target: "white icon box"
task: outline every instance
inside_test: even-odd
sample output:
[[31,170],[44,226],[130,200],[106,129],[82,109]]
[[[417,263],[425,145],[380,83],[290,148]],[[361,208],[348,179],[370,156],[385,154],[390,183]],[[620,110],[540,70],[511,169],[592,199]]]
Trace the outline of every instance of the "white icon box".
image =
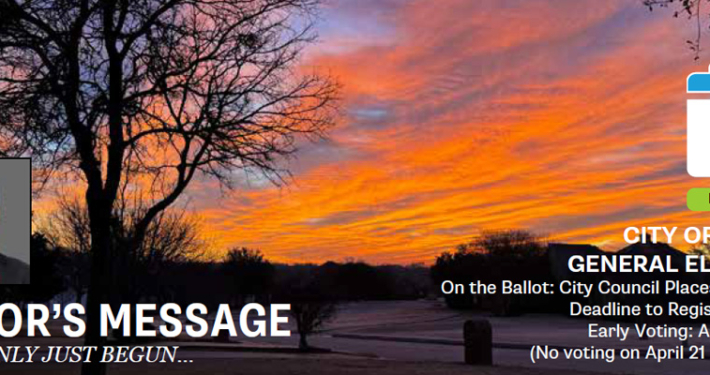
[[[694,177],[710,177],[710,98],[705,99],[687,99],[687,170],[690,175]],[[687,93],[710,93],[710,72],[698,72],[689,74],[687,81]]]

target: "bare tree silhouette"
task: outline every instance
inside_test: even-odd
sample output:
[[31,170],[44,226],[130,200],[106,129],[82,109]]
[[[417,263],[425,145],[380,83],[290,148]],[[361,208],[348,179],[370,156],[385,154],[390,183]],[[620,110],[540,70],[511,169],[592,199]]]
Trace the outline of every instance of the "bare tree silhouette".
[[[184,211],[169,210],[160,212],[147,228],[145,237],[138,247],[126,248],[127,240],[132,237],[135,224],[144,214],[145,208],[128,206],[122,199],[114,210],[112,228],[114,239],[112,246],[113,272],[118,279],[112,293],[115,303],[136,303],[144,295],[147,288],[146,278],[155,273],[167,265],[182,261],[198,259],[203,255],[206,244],[199,236],[199,223],[197,218],[186,215]],[[58,208],[45,219],[37,223],[37,232],[42,233],[58,248],[65,251],[63,268],[67,270],[66,275],[68,285],[73,291],[80,302],[88,284],[88,264],[86,260],[90,254],[91,242],[90,222],[86,206],[79,198],[64,198],[59,200]]]
[[708,0],[643,0],[643,4],[652,12],[655,8],[664,8],[675,7],[673,16],[677,18],[683,15],[685,16],[695,24],[695,38],[686,40],[686,42],[689,48],[694,54],[694,59],[698,61],[701,49],[701,42],[703,26],[702,25],[703,20],[700,18],[707,14],[703,10],[703,2]]
[[[315,40],[312,26],[317,0],[120,0],[34,1],[0,0],[0,146],[4,155],[31,155],[36,169],[46,175],[57,170],[75,171],[83,179],[91,233],[91,280],[88,296],[86,345],[103,346],[98,327],[99,308],[110,288],[112,217],[119,191],[132,192],[148,203],[144,214],[135,224],[129,246],[139,247],[153,219],[177,200],[197,175],[212,177],[229,187],[237,176],[233,171],[258,172],[277,183],[285,173],[277,165],[278,157],[295,153],[297,136],[319,137],[333,124],[333,108],[338,86],[326,77],[298,73],[295,64],[305,46]],[[83,374],[105,374],[104,366],[97,362],[83,364]]]
[[303,351],[307,351],[312,348],[308,342],[308,337],[313,334],[325,324],[326,322],[334,317],[337,311],[337,306],[334,302],[330,301],[314,299],[310,300],[301,299],[291,303],[291,309],[290,311],[296,322],[297,330],[299,334],[299,350]]

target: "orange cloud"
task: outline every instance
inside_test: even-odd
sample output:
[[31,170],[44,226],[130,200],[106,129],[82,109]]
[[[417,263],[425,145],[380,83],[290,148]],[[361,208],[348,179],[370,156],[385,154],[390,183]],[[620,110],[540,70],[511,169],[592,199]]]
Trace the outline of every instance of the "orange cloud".
[[332,20],[321,33],[323,43],[313,48],[304,64],[333,74],[344,84],[344,117],[329,141],[304,146],[299,158],[287,164],[294,172],[294,183],[280,189],[258,181],[221,199],[213,182],[200,182],[190,190],[190,199],[222,246],[260,247],[270,259],[288,262],[339,260],[350,257],[376,262],[431,262],[435,255],[465,241],[482,229],[525,228],[548,234],[558,241],[598,243],[612,248],[619,247],[625,226],[657,225],[700,226],[708,216],[685,209],[685,192],[699,183],[685,174],[684,76],[707,67],[694,62],[684,43],[686,30],[668,14],[650,14],[641,5],[609,1],[450,1],[445,4],[428,1],[335,2],[323,17]]

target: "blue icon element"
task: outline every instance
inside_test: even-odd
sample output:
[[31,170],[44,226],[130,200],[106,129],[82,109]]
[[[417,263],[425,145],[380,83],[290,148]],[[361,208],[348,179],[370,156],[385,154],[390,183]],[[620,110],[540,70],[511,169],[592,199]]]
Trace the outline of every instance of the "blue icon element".
[[688,75],[687,82],[687,93],[710,93],[710,72],[696,72]]

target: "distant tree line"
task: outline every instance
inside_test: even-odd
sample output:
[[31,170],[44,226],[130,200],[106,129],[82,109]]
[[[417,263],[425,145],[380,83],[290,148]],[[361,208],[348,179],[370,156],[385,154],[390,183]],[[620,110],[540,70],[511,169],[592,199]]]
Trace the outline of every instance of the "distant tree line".
[[[222,260],[190,259],[167,259],[155,264],[144,258],[130,273],[131,282],[117,282],[116,289],[124,295],[114,298],[121,303],[148,302],[163,303],[172,302],[184,305],[197,302],[204,303],[208,307],[227,302],[237,306],[252,302],[268,303],[276,300],[284,301],[299,289],[306,289],[326,299],[341,302],[383,300],[403,300],[424,298],[430,294],[431,288],[428,269],[421,265],[372,265],[362,262],[328,262],[321,264],[273,264],[258,250],[242,248],[231,249]],[[43,303],[64,293],[72,298],[61,302],[82,302],[88,281],[89,267],[85,254],[52,245],[43,234],[35,233],[32,237],[32,263],[33,283],[25,289],[34,291],[18,297],[18,301]],[[24,288],[11,287],[7,290],[19,290]],[[11,298],[3,293],[2,298]]]
[[[676,273],[653,272],[649,273],[559,273],[559,266],[566,272],[568,256],[575,254],[606,254],[610,256],[625,254],[650,257],[655,255],[670,256],[676,268],[683,270],[684,253],[666,244],[632,244],[616,252],[605,252],[592,245],[549,244],[546,238],[527,231],[517,230],[485,231],[471,241],[439,255],[430,270],[434,287],[450,309],[471,309],[489,312],[499,316],[512,316],[534,312],[569,314],[570,302],[575,301],[585,304],[602,305],[612,302],[643,306],[648,303],[665,305],[669,301],[690,305],[708,302],[708,297],[703,295],[661,294],[644,295],[600,294],[596,287],[600,281],[607,280],[613,284],[650,283],[659,280],[662,288],[666,280],[679,280],[685,283],[710,283],[710,275],[682,272]],[[534,283],[548,282],[557,286],[563,279],[595,285],[590,297],[557,293],[553,295],[505,295],[500,293],[503,280],[509,280],[518,284],[528,280]],[[443,294],[440,289],[441,283],[447,280],[464,285],[477,281],[498,286],[498,293],[490,295],[471,295],[468,290],[462,294]],[[687,253],[705,255],[710,253],[708,244],[691,248]],[[664,322],[682,319],[665,316],[656,317]],[[559,251],[552,252],[553,247]]]
[[[300,349],[309,350],[307,338],[337,313],[337,304],[350,301],[415,299],[427,296],[430,292],[429,269],[422,265],[372,265],[359,261],[331,262],[320,264],[275,264],[268,260],[260,250],[240,247],[229,249],[222,259],[209,259],[205,255],[206,244],[198,237],[200,223],[183,212],[162,211],[147,231],[146,239],[140,247],[127,246],[122,239],[131,237],[132,220],[142,215],[140,205],[120,204],[114,216],[114,237],[111,250],[112,257],[111,304],[151,302],[161,304],[170,302],[186,306],[192,303],[204,303],[211,311],[219,304],[228,303],[237,308],[251,302],[268,303],[291,303],[291,312],[301,338]],[[0,300],[22,304],[32,302],[85,303],[91,275],[90,264],[91,240],[88,215],[80,200],[61,201],[58,209],[38,225],[31,241],[32,284],[27,286],[0,288]],[[129,338],[115,337],[121,341]]]
[[[530,232],[518,230],[506,230],[502,231],[486,231],[470,242],[457,246],[455,251],[442,253],[431,268],[431,277],[437,288],[445,280],[468,285],[470,282],[480,280],[481,282],[498,285],[499,291],[502,280],[517,282],[528,280],[535,282],[552,282],[554,279],[550,269],[546,251],[547,242],[545,238]],[[550,298],[542,296],[504,296],[499,293],[491,296],[472,296],[468,293],[444,295],[447,306],[457,309],[471,309],[475,308],[489,310],[498,315],[515,315],[530,311],[547,311],[555,308],[556,304],[552,304]]]

